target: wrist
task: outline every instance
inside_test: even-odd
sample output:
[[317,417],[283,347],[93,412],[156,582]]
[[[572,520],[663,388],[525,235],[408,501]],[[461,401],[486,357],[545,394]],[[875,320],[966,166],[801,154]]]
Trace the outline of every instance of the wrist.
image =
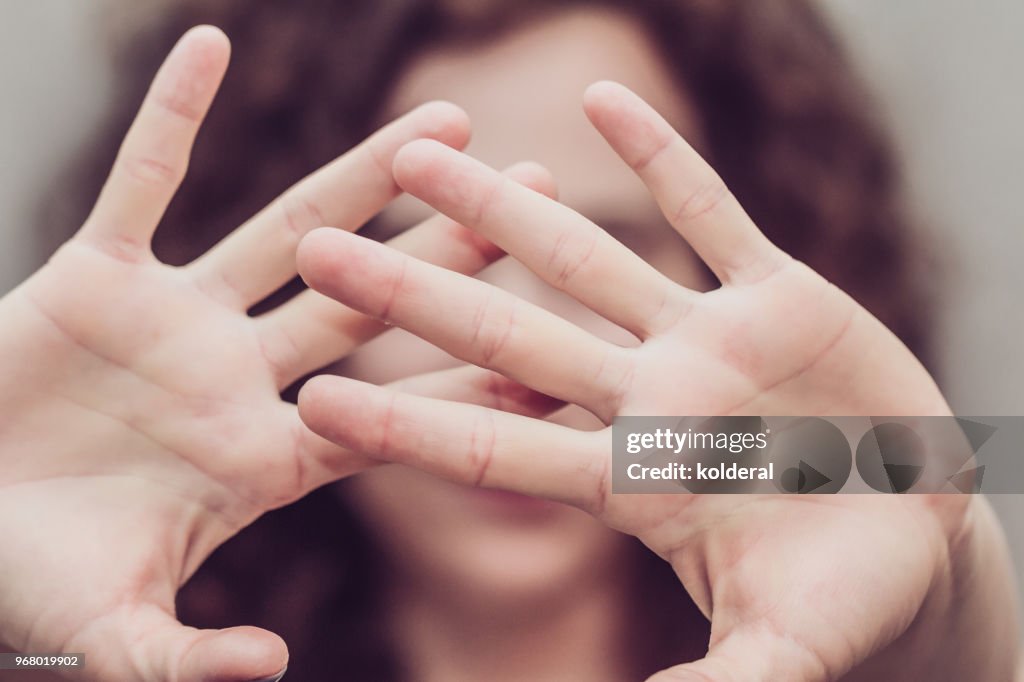
[[[922,642],[919,653],[926,664],[927,679],[940,680],[982,679],[987,680],[1012,680],[1016,677],[1020,639],[1017,593],[1007,545],[1000,526],[987,499],[979,495],[968,496],[964,505],[961,496],[941,495],[930,505],[939,523],[952,532],[949,536],[947,559],[936,573],[927,597],[908,635]],[[960,522],[957,526],[950,526],[950,517],[957,514],[958,506]]]

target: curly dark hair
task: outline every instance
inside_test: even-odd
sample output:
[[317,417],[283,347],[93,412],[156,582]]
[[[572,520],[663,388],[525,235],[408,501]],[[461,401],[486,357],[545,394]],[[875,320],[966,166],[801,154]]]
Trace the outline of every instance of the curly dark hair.
[[[678,84],[694,101],[706,136],[701,149],[757,223],[776,244],[845,290],[888,326],[928,365],[931,301],[922,276],[922,250],[903,211],[895,156],[840,45],[811,0],[664,0],[543,2],[538,0],[293,0],[255,3],[244,0],[176,0],[116,44],[117,77],[113,111],[71,171],[69,201],[52,207],[40,229],[42,249],[52,250],[85,218],[150,78],[174,41],[195,23],[211,23],[226,30],[238,55],[198,139],[187,179],[171,206],[153,247],[165,262],[182,264],[198,256],[283,189],[359,141],[377,125],[391,88],[404,67],[427,47],[443,42],[480,40],[556,8],[606,5],[642,23]],[[292,652],[291,675],[302,680],[325,680],[340,673],[349,680],[395,680],[403,675],[377,614],[382,556],[340,496],[324,489],[285,509],[268,514],[216,552],[181,592],[178,615],[201,628],[250,623],[273,629],[286,637]],[[637,639],[638,675],[702,654],[709,633],[680,630],[681,613],[697,613],[667,565],[636,545]]]

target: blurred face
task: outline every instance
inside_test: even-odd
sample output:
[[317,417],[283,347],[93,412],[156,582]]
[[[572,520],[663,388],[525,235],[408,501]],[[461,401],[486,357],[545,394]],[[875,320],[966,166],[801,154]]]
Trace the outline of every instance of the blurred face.
[[[401,78],[390,101],[389,118],[430,99],[447,99],[465,108],[475,128],[468,153],[499,169],[521,160],[536,160],[552,171],[560,186],[560,199],[606,229],[675,280],[699,289],[707,285],[695,258],[664,221],[643,185],[590,126],[580,107],[584,88],[595,80],[610,79],[624,83],[646,99],[692,140],[698,133],[692,108],[670,77],[638,25],[621,15],[578,10],[534,22],[478,46],[444,46],[419,58]],[[394,464],[362,474],[348,484],[348,493],[368,524],[393,555],[397,568],[428,585],[455,585],[462,594],[486,594],[491,599],[546,599],[614,567],[622,539],[586,514],[569,507],[499,492],[461,487]],[[340,368],[345,373],[378,383],[455,365],[453,358],[399,329],[378,338]],[[603,337],[628,344],[633,338],[541,281],[517,262],[507,257],[480,276]],[[408,196],[395,203],[384,216],[385,231],[396,232],[429,215],[429,209]],[[556,415],[558,421],[581,428],[601,428],[600,422],[580,409],[570,406]],[[538,452],[537,457],[559,456]]]

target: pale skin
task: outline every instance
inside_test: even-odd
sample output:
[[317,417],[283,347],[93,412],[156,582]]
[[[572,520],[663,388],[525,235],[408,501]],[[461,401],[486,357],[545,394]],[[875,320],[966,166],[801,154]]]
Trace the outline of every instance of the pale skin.
[[[0,640],[22,651],[86,651],[89,680],[253,680],[277,674],[288,660],[284,643],[272,633],[247,627],[205,632],[182,626],[172,612],[175,592],[211,551],[258,516],[371,463],[362,456],[409,463],[454,479],[569,501],[640,538],[669,561],[714,625],[708,659],[664,673],[665,679],[828,679],[855,668],[865,678],[1008,679],[1013,646],[1017,627],[1004,601],[1009,589],[997,528],[979,498],[841,498],[796,502],[787,498],[648,497],[642,503],[606,494],[607,432],[583,433],[537,420],[563,400],[580,404],[607,421],[616,414],[755,413],[943,413],[948,409],[928,375],[890,334],[840,293],[769,245],[681,138],[623,89],[604,84],[588,92],[587,109],[598,128],[627,161],[636,165],[679,230],[725,283],[703,297],[672,284],[569,210],[541,197],[554,193],[550,178],[535,165],[513,167],[507,175],[537,191],[525,192],[446,148],[465,144],[469,124],[456,108],[437,103],[410,113],[289,191],[198,261],[183,268],[168,268],[153,258],[148,242],[185,171],[190,145],[228,61],[228,42],[213,28],[188,33],[159,73],[94,210],[79,233],[38,273],[0,302],[2,357],[18,359],[4,369],[0,405]],[[301,411],[314,436],[277,394],[294,380],[344,354],[383,329],[381,316],[495,372],[468,368],[419,377],[389,390],[337,379],[315,381],[304,390]],[[499,255],[491,240],[644,342],[636,348],[613,347],[458,273],[472,273]],[[385,247],[347,236],[401,190],[399,185],[449,215],[428,220]],[[349,303],[348,309],[312,292],[256,319],[245,311],[293,275],[295,246],[306,232],[323,223],[335,228],[306,236],[299,255],[304,277],[324,293]],[[880,372],[904,386],[898,394],[879,393]],[[771,324],[797,309],[806,326]],[[669,374],[690,377],[689,386],[658,381]],[[532,452],[559,452],[558,458],[529,457]]]
[[[394,176],[403,189],[497,244],[551,284],[638,337],[638,346],[611,345],[491,285],[414,260],[358,236],[321,229],[310,233],[299,246],[299,271],[312,287],[362,312],[402,327],[468,362],[490,368],[539,392],[582,406],[608,423],[617,415],[743,414],[940,415],[950,411],[930,376],[895,337],[849,297],[768,242],[705,161],[655,112],[623,86],[599,82],[585,93],[585,110],[598,131],[645,182],[669,221],[723,283],[708,294],[687,290],[659,273],[573,210],[505,181],[484,165],[432,141],[411,142],[395,157]],[[410,465],[461,483],[512,490],[578,505],[614,528],[635,535],[670,564],[713,626],[708,657],[661,672],[655,680],[1012,679],[1016,667],[1017,622],[1005,599],[1013,594],[1002,538],[984,499],[970,496],[838,497],[619,496],[609,493],[610,431],[586,432],[492,409],[412,395],[339,377],[316,377],[301,391],[300,412],[307,425],[327,439],[378,459]]]
[[[179,269],[160,264],[150,250],[150,238],[183,177],[193,139],[226,69],[230,48],[223,34],[209,26],[186,33],[158,73],[94,209],[79,232],[36,274],[0,301],[0,353],[5,359],[0,394],[0,643],[23,652],[85,652],[88,665],[79,673],[88,680],[213,681],[255,680],[278,674],[287,664],[287,647],[276,634],[250,627],[203,631],[181,625],[173,614],[176,591],[215,548],[267,510],[292,502],[314,488],[365,468],[370,462],[311,433],[278,393],[296,379],[342,356],[385,329],[382,324],[310,291],[268,314],[251,318],[245,310],[295,276],[295,245],[308,230],[325,223],[355,230],[400,192],[391,175],[392,157],[403,144],[423,136],[461,147],[469,139],[467,116],[452,104],[432,103],[410,112],[289,190],[199,260]],[[466,367],[405,380],[411,391],[543,415],[554,404],[491,372]],[[472,273],[502,254],[493,246],[446,217],[437,215],[394,239],[391,245],[445,267]],[[555,192],[550,174],[533,163],[510,167],[509,176],[546,194]]]

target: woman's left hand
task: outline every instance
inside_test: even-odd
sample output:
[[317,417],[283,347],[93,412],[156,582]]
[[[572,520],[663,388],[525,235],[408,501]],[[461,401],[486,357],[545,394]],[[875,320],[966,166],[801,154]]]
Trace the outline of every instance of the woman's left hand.
[[[184,176],[194,139],[228,63],[227,37],[212,27],[198,27],[185,34],[163,64],[128,134],[96,206],[80,230],[36,274],[0,300],[0,646],[28,653],[84,653],[88,667],[72,670],[97,682],[132,680],[180,682],[249,680],[277,674],[287,663],[286,644],[275,634],[249,626],[201,630],[178,622],[174,607],[179,588],[212,552],[263,513],[293,501],[316,488],[365,468],[371,463],[310,433],[279,393],[298,378],[345,355],[384,330],[384,325],[308,291],[265,314],[249,315],[249,308],[294,277],[295,245],[307,230],[324,223],[356,230],[400,192],[389,169],[393,154],[408,141],[426,136],[462,146],[470,135],[465,114],[450,104],[424,105],[396,120],[286,192],[199,259],[182,268],[165,265],[151,251],[151,237]],[[392,246],[458,270],[478,271],[501,252],[445,217],[435,216],[392,239]],[[472,366],[406,380],[404,390],[537,412],[513,383]],[[550,193],[555,190],[547,172],[529,164],[509,168],[510,177]]]
[[[299,269],[310,286],[363,312],[401,326],[467,361],[491,368],[544,394],[583,406],[608,424],[619,415],[948,415],[948,407],[929,375],[896,337],[847,295],[770,244],[710,167],[652,109],[620,85],[600,84],[588,90],[585,109],[598,130],[647,184],[669,220],[722,282],[722,288],[702,294],[671,282],[588,220],[556,202],[516,186],[470,158],[429,140],[411,143],[396,156],[394,172],[401,187],[501,246],[546,280],[638,337],[640,345],[623,347],[604,342],[555,316],[477,280],[420,262],[358,236],[334,231],[312,232],[299,248]],[[708,657],[664,672],[657,679],[703,681],[874,679],[1010,679],[1015,664],[1016,626],[1002,539],[983,498],[972,496],[825,496],[615,495],[610,489],[611,431],[585,432],[480,407],[417,397],[337,377],[320,377],[307,384],[300,399],[300,414],[314,432],[374,458],[405,463],[463,483],[502,488],[568,502],[635,536],[671,564],[713,626]]]

